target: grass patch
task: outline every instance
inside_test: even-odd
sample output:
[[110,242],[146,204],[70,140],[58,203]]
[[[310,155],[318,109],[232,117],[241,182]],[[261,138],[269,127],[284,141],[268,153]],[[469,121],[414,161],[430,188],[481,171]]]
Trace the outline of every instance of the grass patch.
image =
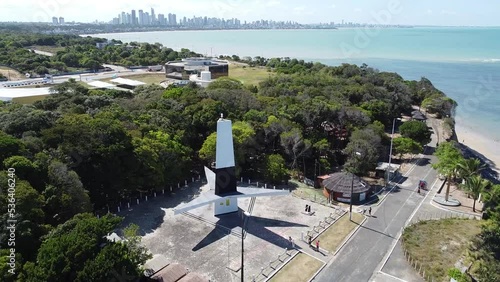
[[335,252],[348,234],[349,234],[364,220],[364,216],[358,213],[352,213],[352,221],[349,220],[349,216],[350,215],[346,214],[339,219],[331,226],[317,238],[320,240],[320,247],[330,252]]
[[279,271],[276,275],[272,277],[271,282],[282,282],[297,281],[295,282],[307,281],[316,273],[323,264],[322,262],[308,255],[300,253],[292,259],[288,264]]
[[38,95],[36,96],[20,97],[12,99],[12,102],[20,104],[33,104],[34,102],[42,100],[49,96],[50,95]]
[[229,77],[236,79],[247,85],[252,84],[258,86],[260,82],[266,79],[271,76],[275,74],[267,71],[267,68],[263,67],[251,67],[247,66],[245,67],[238,65],[231,64],[229,67]]
[[435,281],[449,281],[448,272],[460,258],[464,256],[471,240],[479,234],[481,230],[481,222],[478,220],[452,219],[446,219],[444,220],[433,220],[420,222],[405,229],[402,237],[404,246],[412,258],[422,264],[422,267],[425,271],[426,275],[433,277]]
[[326,199],[324,195],[323,194],[323,189],[321,188],[316,188],[318,189],[309,186],[299,181],[295,180],[289,180],[289,182],[294,188],[293,192],[296,196],[307,199],[312,199],[316,198],[318,200]]

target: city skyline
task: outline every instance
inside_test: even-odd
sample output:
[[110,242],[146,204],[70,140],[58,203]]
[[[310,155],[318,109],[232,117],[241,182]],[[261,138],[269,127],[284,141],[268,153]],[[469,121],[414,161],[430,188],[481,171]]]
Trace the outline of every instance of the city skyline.
[[[126,0],[118,2],[108,2],[93,0],[88,0],[84,2],[67,0],[40,1],[36,0],[21,0],[0,3],[0,18],[4,21],[35,22],[51,22],[53,17],[64,17],[67,22],[107,22],[123,11],[142,10],[151,16],[150,8],[154,9],[156,18],[160,15],[176,14],[180,18],[201,15],[211,18],[237,18],[243,21],[251,22],[263,19],[271,19],[275,21],[291,21],[306,24],[346,21],[351,22],[374,24],[405,25],[481,26],[500,26],[500,20],[496,13],[500,8],[500,3],[489,1],[482,1],[472,4],[463,0],[444,0],[437,2],[429,0],[424,0],[417,2],[405,2],[398,0],[363,0],[352,2],[311,0],[307,2],[295,0],[284,1],[276,0],[267,1],[259,0],[218,0],[214,1],[186,0],[179,3],[162,3],[152,0],[142,0],[140,4],[133,0]],[[95,6],[95,9],[89,9],[89,6]]]

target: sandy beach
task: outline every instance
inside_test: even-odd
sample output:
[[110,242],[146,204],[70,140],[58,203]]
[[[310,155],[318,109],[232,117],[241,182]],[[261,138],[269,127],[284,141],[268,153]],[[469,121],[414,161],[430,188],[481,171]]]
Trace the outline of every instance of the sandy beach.
[[457,123],[455,127],[456,132],[457,136],[459,142],[473,150],[477,152],[477,156],[482,158],[490,165],[491,169],[496,170],[500,175],[500,145],[499,141],[493,140],[475,131],[471,128],[466,127],[461,125]]

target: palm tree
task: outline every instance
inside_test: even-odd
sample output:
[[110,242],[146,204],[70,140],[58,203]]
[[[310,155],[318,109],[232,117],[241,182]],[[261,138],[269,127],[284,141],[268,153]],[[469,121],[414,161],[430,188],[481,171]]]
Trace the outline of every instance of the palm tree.
[[475,207],[476,201],[481,193],[482,192],[488,187],[490,183],[489,181],[484,179],[480,176],[479,175],[475,175],[468,178],[463,186],[464,189],[472,196],[474,201],[473,204],[473,212],[476,212]]
[[445,197],[445,201],[448,201],[451,182],[452,177],[456,175],[459,163],[463,162],[463,157],[461,153],[457,147],[456,143],[452,142],[446,142],[439,145],[439,146],[434,154],[438,157],[438,163],[433,164],[433,168],[438,170],[439,173],[446,176],[447,180],[447,187]]
[[476,158],[472,158],[470,159],[464,159],[458,163],[457,167],[458,171],[458,173],[462,178],[466,180],[471,177],[476,175],[480,175],[478,174],[487,167],[483,164],[481,164],[480,160]]

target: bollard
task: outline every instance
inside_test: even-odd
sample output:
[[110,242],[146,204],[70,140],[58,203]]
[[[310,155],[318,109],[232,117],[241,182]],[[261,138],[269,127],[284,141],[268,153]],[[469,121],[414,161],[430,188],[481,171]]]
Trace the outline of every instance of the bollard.
[[130,203],[131,202],[127,203],[128,209],[130,209]]
[[180,183],[178,183],[178,188],[180,188]]
[[198,180],[201,180],[201,175],[198,175]]
[[137,199],[137,204],[139,204],[139,199]]
[[164,190],[166,189],[162,189],[162,194],[164,194]]
[[251,180],[249,178],[248,183],[249,184],[251,184]]
[[192,182],[194,183],[195,182],[195,178],[193,176],[192,178]]
[[273,189],[276,189],[276,186],[273,186]]
[[257,182],[257,187],[259,187],[259,182]]
[[98,220],[100,218],[98,213],[97,216]]
[[170,187],[170,191],[171,193],[173,189],[171,185]]
[[146,194],[145,199],[147,202],[148,200],[148,196]]
[[267,190],[267,184],[266,182],[265,187]]
[[186,179],[185,181],[185,187],[189,186],[188,185],[188,181]]
[[158,196],[157,195],[155,191],[154,193],[154,197]]
[[241,181],[239,182],[243,182],[243,177],[241,177]]
[[120,207],[118,205],[118,212],[120,212]]

